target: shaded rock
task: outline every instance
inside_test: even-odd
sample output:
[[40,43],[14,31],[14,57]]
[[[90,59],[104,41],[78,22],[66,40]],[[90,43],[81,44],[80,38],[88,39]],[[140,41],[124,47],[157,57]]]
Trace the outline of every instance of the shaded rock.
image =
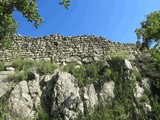
[[66,62],[63,61],[62,64],[63,67],[67,65]]
[[142,83],[145,89],[150,92],[151,91],[150,87],[151,81],[149,78],[143,78],[142,81]]
[[43,81],[47,83],[49,81],[50,81],[53,76],[49,75],[45,75],[43,79]]
[[102,104],[104,104],[104,105],[111,101],[115,96],[114,92],[115,84],[113,81],[108,81],[110,82],[104,82],[102,86],[102,88],[99,95],[100,97],[101,102],[102,100]]
[[41,107],[41,98],[42,92],[40,88],[41,86],[39,84],[39,75],[37,74],[35,74],[36,77],[34,78],[36,79],[28,82],[29,95],[30,95],[33,102],[34,109],[33,107],[32,112],[31,118],[32,116],[34,118],[37,113],[36,114],[36,110],[37,110],[40,105]]
[[85,57],[83,58],[82,59],[82,63],[88,63],[94,60],[90,57]]
[[34,80],[39,81],[39,75],[31,71],[28,73],[28,79],[30,80]]
[[0,72],[0,97],[2,97],[5,93],[9,91],[13,88],[14,88],[14,87],[16,84],[13,77],[11,76],[7,76],[12,74],[9,73],[13,73],[9,71],[7,72]]
[[80,61],[82,59],[78,57],[69,57],[65,59],[67,60],[66,61],[67,63],[72,62]]
[[79,114],[83,114],[84,109],[83,106],[83,105],[79,92],[80,91],[76,80],[75,77],[68,73],[58,73],[57,75],[56,82],[54,86],[54,89],[52,94],[53,98],[53,101],[52,112],[58,112],[60,114],[59,118],[65,120],[72,120],[76,118]]
[[43,90],[42,93],[41,100],[41,104],[44,109],[48,114],[52,114],[51,110],[53,105],[52,106],[53,101],[53,97],[52,94],[54,91],[53,92],[54,86],[54,82],[56,82],[54,78],[57,76],[45,75],[47,76],[43,76],[43,78],[40,83]]
[[11,120],[26,120],[31,117],[32,114],[33,104],[31,97],[29,94],[29,92],[28,85],[26,81],[22,81],[17,84],[12,92],[10,97],[9,100],[10,116],[9,115],[10,119]]
[[84,91],[83,98],[84,96],[84,101],[83,101],[85,106],[87,107],[85,108],[94,109],[98,104],[98,100],[97,93],[96,92],[93,84],[90,85],[86,87],[84,87]]
[[40,89],[39,81],[37,80],[31,80],[33,81],[29,81],[28,84],[29,92],[31,97],[33,98],[37,96],[41,96],[41,92],[42,93]]

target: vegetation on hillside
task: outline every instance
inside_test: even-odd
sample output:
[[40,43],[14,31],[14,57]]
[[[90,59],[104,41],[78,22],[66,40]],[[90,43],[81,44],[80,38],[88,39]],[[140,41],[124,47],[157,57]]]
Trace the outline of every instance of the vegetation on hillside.
[[[113,120],[117,119],[124,120],[133,119],[141,120],[145,119],[149,119],[160,120],[160,109],[159,111],[160,104],[159,100],[160,96],[160,77],[159,73],[160,69],[159,70],[160,61],[159,56],[160,58],[160,52],[157,50],[153,50],[146,52],[151,54],[148,54],[145,53],[136,60],[134,64],[138,67],[139,71],[135,70],[131,70],[131,72],[126,79],[125,74],[126,69],[124,66],[124,58],[117,56],[110,60],[79,65],[76,63],[70,63],[63,67],[61,67],[53,63],[45,61],[36,61],[20,59],[15,59],[12,64],[16,71],[19,80],[25,80],[30,79],[29,72],[35,70],[38,74],[42,75],[47,74],[52,74],[56,68],[70,73],[75,76],[78,81],[80,87],[83,87],[89,84],[93,83],[94,85],[98,85],[101,80],[114,81],[115,85],[115,97],[110,104],[105,106],[100,104],[96,107],[95,111],[89,111],[91,110],[86,111],[85,116],[80,118],[86,120],[107,120],[105,119]],[[141,98],[138,102],[134,96],[135,86],[136,82],[141,83],[142,78],[144,78],[147,77],[151,79],[151,92],[146,90],[145,89],[145,94],[142,99]],[[53,119],[46,114],[43,108],[38,108],[38,116],[37,120],[48,119]],[[0,106],[0,114],[6,114],[6,109],[7,107],[5,103]],[[152,111],[147,111],[143,108],[145,108],[145,103],[149,103],[152,107]],[[23,75],[22,73],[23,70]]]
[[40,74],[41,75],[51,74],[55,71],[54,70],[59,68],[60,67],[56,64],[48,61],[40,60],[42,61],[36,61],[25,59],[18,58],[14,60],[13,59],[12,66],[15,68],[16,72],[15,77],[19,80],[25,80],[29,79],[30,74],[31,72]]

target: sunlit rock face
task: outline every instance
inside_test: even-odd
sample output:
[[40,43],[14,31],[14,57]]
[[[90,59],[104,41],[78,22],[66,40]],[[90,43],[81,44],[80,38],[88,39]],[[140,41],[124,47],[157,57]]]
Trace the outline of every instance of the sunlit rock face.
[[[79,88],[76,80],[75,77],[68,73],[64,73],[60,72],[54,76],[54,79],[51,79],[56,83],[52,84],[54,86],[46,87],[46,89],[50,88],[52,89],[46,90],[46,94],[49,98],[50,94],[52,96],[51,99],[50,104],[53,106],[50,106],[51,111],[51,114],[53,114],[57,113],[59,119],[69,120],[71,119],[75,119],[79,114],[83,114],[84,109],[83,107],[83,103],[81,99],[80,93],[80,89]],[[47,99],[47,96],[46,98],[43,99]]]
[[[66,120],[72,120],[84,114],[85,110],[92,108],[93,111],[99,103],[98,93],[100,96],[100,98],[104,103],[111,100],[111,98],[114,98],[114,94],[113,91],[114,87],[114,83],[112,81],[110,82],[106,82],[102,85],[102,89],[100,89],[100,93],[96,90],[93,84],[91,84],[83,88],[79,87],[77,79],[72,75],[68,73],[64,72],[56,71],[52,75],[48,75],[40,76],[36,73],[32,73],[32,79],[30,79],[26,81],[25,80],[17,82],[16,83],[12,88],[11,90],[9,89],[10,93],[8,99],[9,104],[8,119],[11,120],[25,120],[32,119],[36,118],[38,114],[37,112],[40,106],[44,108],[44,109],[48,114],[49,115],[54,115],[57,119]],[[6,83],[7,86],[11,83]],[[4,93],[6,95],[8,91]]]

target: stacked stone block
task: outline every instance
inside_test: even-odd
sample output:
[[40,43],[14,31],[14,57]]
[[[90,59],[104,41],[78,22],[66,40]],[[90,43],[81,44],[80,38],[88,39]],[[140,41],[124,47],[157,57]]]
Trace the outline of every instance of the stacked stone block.
[[61,35],[57,34],[53,35],[34,38],[27,36],[26,37],[20,36],[16,36],[13,41],[14,41],[11,47],[7,49],[1,48],[0,51],[0,61],[7,61],[9,62],[13,59],[18,57],[27,58],[35,60],[46,60],[60,63],[65,62],[79,61],[82,62],[89,62],[109,59],[111,54],[115,54],[121,50],[125,51],[127,54],[135,56],[139,53],[138,52],[135,44],[124,44],[113,42],[102,37],[93,36],[89,36],[85,35],[83,36],[65,37]]

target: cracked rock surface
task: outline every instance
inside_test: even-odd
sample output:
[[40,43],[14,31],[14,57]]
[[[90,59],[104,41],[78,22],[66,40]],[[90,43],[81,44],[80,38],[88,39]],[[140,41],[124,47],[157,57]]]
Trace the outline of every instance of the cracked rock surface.
[[[51,84],[47,84],[46,88],[46,92],[43,97],[44,103],[46,103],[45,107],[49,101],[50,103],[50,110],[51,114],[53,114],[57,113],[57,117],[60,119],[66,120],[75,119],[77,115],[82,114],[83,114],[84,109],[83,107],[83,103],[80,96],[80,90],[79,88],[76,80],[75,77],[68,73],[64,73],[60,72],[61,73],[57,73],[54,77],[54,79],[50,79],[52,80],[48,82]],[[50,101],[47,100],[49,97]]]
[[[78,80],[71,74],[66,72],[62,72],[56,69],[53,74],[49,75],[45,75],[41,76],[35,73],[30,73],[30,79],[26,80],[19,81],[10,79],[7,79],[7,75],[4,72],[0,74],[2,76],[0,80],[0,86],[6,86],[9,88],[2,91],[0,87],[0,98],[9,92],[8,98],[9,108],[9,115],[7,120],[26,120],[35,119],[38,115],[38,110],[41,106],[50,118],[54,116],[57,120],[75,120],[76,118],[81,119],[81,117],[87,113],[87,110],[95,110],[98,105],[104,105],[104,106],[108,105],[117,97],[115,94],[116,87],[116,83],[111,80],[110,81],[104,78],[94,83],[89,84],[83,87],[78,85]],[[148,78],[144,78],[140,87],[140,83],[136,82],[135,83],[133,96],[137,99],[134,99],[138,101],[144,96],[144,90],[146,89],[150,92],[150,86],[149,82],[150,82]],[[149,102],[145,102],[144,107],[146,112],[153,110]],[[128,73],[130,73],[129,68],[131,68],[129,62],[125,62],[128,63],[128,69],[124,68]],[[127,78],[129,78],[129,74],[128,74]],[[126,79],[124,80],[130,80]]]

